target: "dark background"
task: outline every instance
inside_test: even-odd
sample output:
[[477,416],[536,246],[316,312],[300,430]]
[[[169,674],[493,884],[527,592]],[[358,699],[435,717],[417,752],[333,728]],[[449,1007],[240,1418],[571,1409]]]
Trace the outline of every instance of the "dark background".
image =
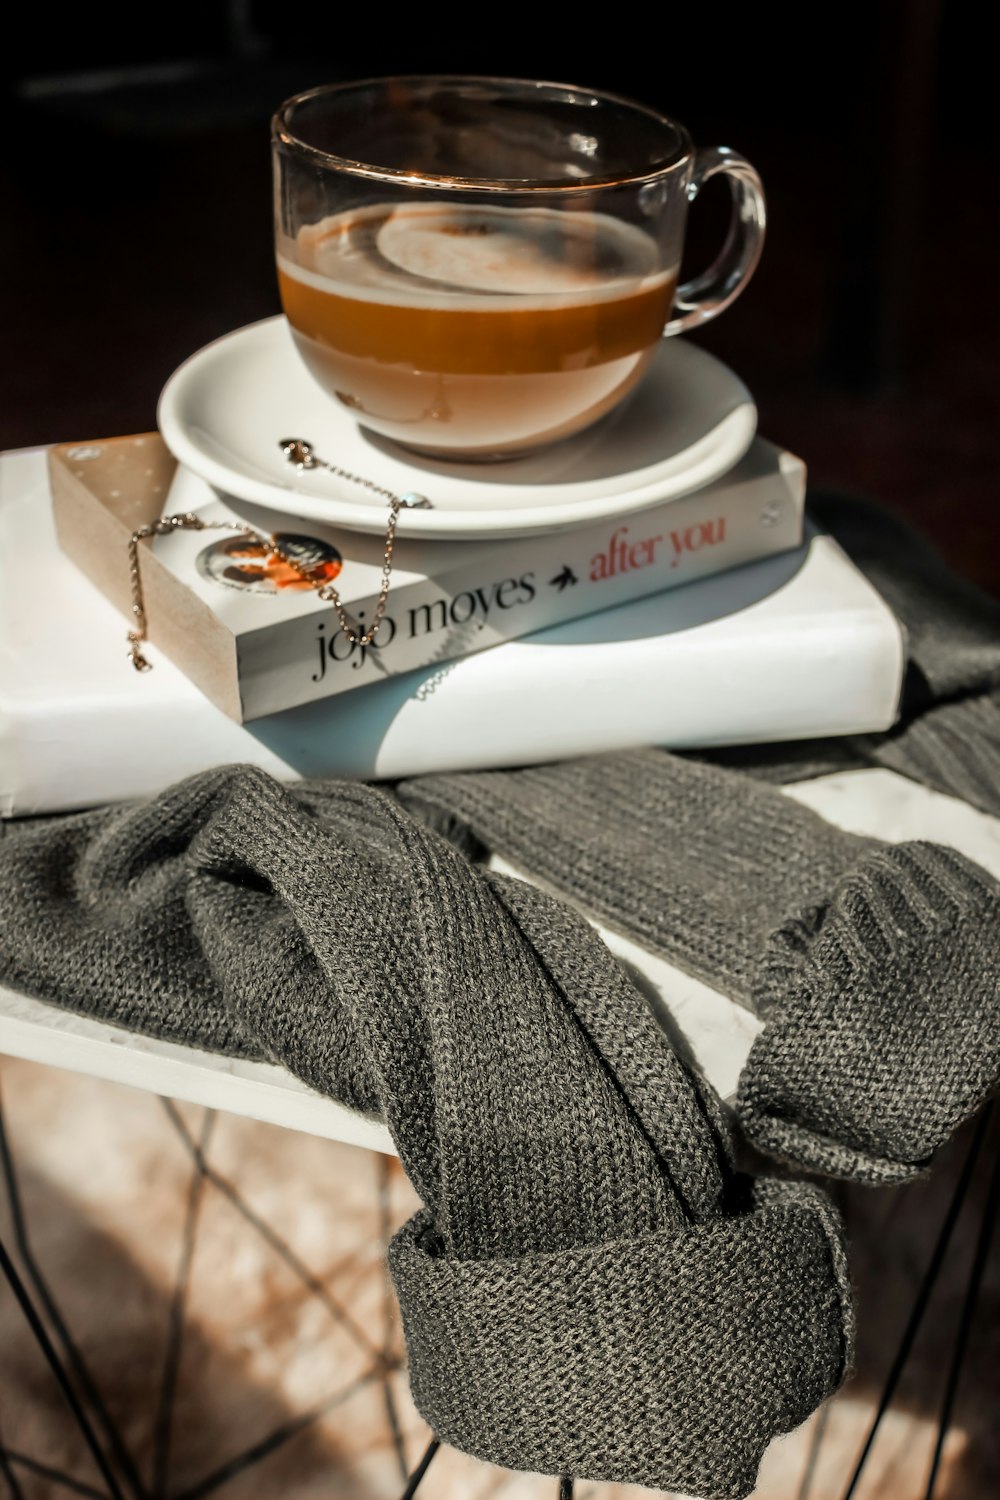
[[[605,6],[585,15],[568,5],[428,7],[394,10],[258,0],[182,0],[120,26],[101,21],[101,8],[20,11],[25,33],[0,61],[5,146],[1,165],[4,351],[0,379],[0,446],[9,447],[151,430],[159,390],[176,365],[210,339],[279,310],[271,250],[269,116],[281,98],[324,81],[403,72],[487,72],[555,79],[623,92],[683,120],[698,143],[731,145],[755,161],[768,191],[770,223],[761,267],[741,301],[695,338],[738,370],[758,399],[761,432],[803,456],[814,483],[872,495],[911,519],[961,571],[1000,594],[995,488],[998,377],[997,246],[1000,221],[993,107],[996,64],[972,0],[883,0],[827,6]],[[688,272],[710,259],[725,219],[726,190],[712,183],[692,211]]]

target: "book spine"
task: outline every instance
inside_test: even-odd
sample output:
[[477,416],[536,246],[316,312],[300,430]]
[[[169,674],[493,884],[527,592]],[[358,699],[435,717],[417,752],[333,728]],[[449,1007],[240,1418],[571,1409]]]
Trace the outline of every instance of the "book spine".
[[[50,812],[154,794],[184,775],[231,762],[254,764],[281,779],[328,776],[380,779],[464,769],[489,769],[655,744],[678,749],[876,732],[889,728],[896,716],[904,659],[901,631],[887,608],[827,538],[813,537],[810,546],[732,573],[733,591],[711,580],[567,624],[466,659],[414,672],[243,728],[221,713],[164,661],[159,662],[151,698],[137,697],[130,679],[110,675],[106,688],[80,700],[62,693],[42,712],[13,713],[0,759],[0,809],[5,816]],[[121,627],[110,609],[102,632],[110,647]]]
[[[514,542],[468,566],[393,590],[375,640],[368,646],[354,644],[340,628],[332,608],[238,635],[236,642],[243,719],[250,720],[377,682],[416,669],[457,659],[514,638],[613,607],[794,548],[802,539],[805,470],[800,461],[774,450],[774,462],[739,466],[731,477],[664,505],[586,528]],[[351,602],[350,611],[362,633],[377,604],[376,596]]]
[[[835,613],[813,614],[807,606],[769,623],[752,605],[740,612],[741,626],[733,629],[724,614],[699,626],[693,607],[671,623],[662,597],[638,601],[596,621],[577,621],[507,645],[481,658],[451,662],[434,673],[416,673],[399,683],[386,683],[310,712],[327,714],[336,743],[322,752],[337,758],[339,774],[381,779],[458,770],[502,768],[651,745],[682,749],[822,737],[887,730],[896,718],[904,659],[901,633],[892,615],[858,580],[857,597]],[[825,538],[813,540],[814,563],[827,563],[834,544]]]

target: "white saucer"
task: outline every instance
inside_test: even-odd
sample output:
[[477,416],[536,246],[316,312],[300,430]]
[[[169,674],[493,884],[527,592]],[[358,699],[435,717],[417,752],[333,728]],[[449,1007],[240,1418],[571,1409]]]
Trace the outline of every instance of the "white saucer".
[[317,387],[296,353],[285,319],[278,316],[228,334],[190,357],[170,378],[161,395],[157,418],[164,441],[177,459],[219,491],[278,510],[363,531],[384,530],[386,501],[321,469],[298,473],[278,448],[280,439],[299,436],[311,443],[317,455],[397,493],[418,491],[434,506],[401,512],[400,534],[458,538],[487,538],[551,531],[640,509],[695,490],[724,474],[744,455],[756,431],[756,408],[744,384],[715,357],[675,336],[664,341],[643,381],[625,403],[587,431],[527,457],[481,464],[460,463],[417,456],[358,426],[353,417]]

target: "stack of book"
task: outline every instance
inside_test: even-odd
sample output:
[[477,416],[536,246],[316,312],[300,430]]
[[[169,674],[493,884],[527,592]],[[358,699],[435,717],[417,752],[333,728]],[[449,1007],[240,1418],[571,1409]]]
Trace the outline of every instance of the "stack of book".
[[801,461],[757,436],[729,472],[687,494],[551,534],[464,541],[399,538],[385,618],[374,645],[353,648],[330,607],[294,572],[225,531],[178,531],[157,539],[142,560],[153,671],[137,675],[128,665],[124,635],[131,602],[127,541],[132,530],[167,512],[194,512],[207,520],[237,520],[282,536],[323,577],[335,577],[348,613],[363,626],[375,607],[381,578],[381,538],[294,519],[216,492],[150,435],[3,456],[0,555],[4,650],[0,697],[0,811],[6,816],[66,809],[151,793],[185,774],[222,762],[252,762],[285,779],[306,775],[394,778],[431,771],[510,766],[650,744],[690,748],[882,730],[896,717],[904,660],[902,633],[887,606],[831,538],[815,530],[804,511],[805,469]]

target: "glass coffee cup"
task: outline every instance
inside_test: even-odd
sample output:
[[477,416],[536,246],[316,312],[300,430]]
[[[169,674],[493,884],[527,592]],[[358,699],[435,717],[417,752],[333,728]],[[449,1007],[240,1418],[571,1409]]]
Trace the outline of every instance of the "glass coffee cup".
[[[718,315],[743,289],[757,264],[764,237],[765,203],[760,178],[747,160],[725,148],[694,148],[685,127],[633,101],[573,85],[496,78],[415,76],[375,79],[317,88],[288,99],[273,118],[277,268],[282,304],[297,350],[317,383],[364,427],[420,452],[457,460],[507,458],[580,432],[617,406],[648,370],[662,337],[688,330]],[[732,192],[731,228],[719,256],[706,272],[678,286],[688,206],[708,178],[726,173]]]

